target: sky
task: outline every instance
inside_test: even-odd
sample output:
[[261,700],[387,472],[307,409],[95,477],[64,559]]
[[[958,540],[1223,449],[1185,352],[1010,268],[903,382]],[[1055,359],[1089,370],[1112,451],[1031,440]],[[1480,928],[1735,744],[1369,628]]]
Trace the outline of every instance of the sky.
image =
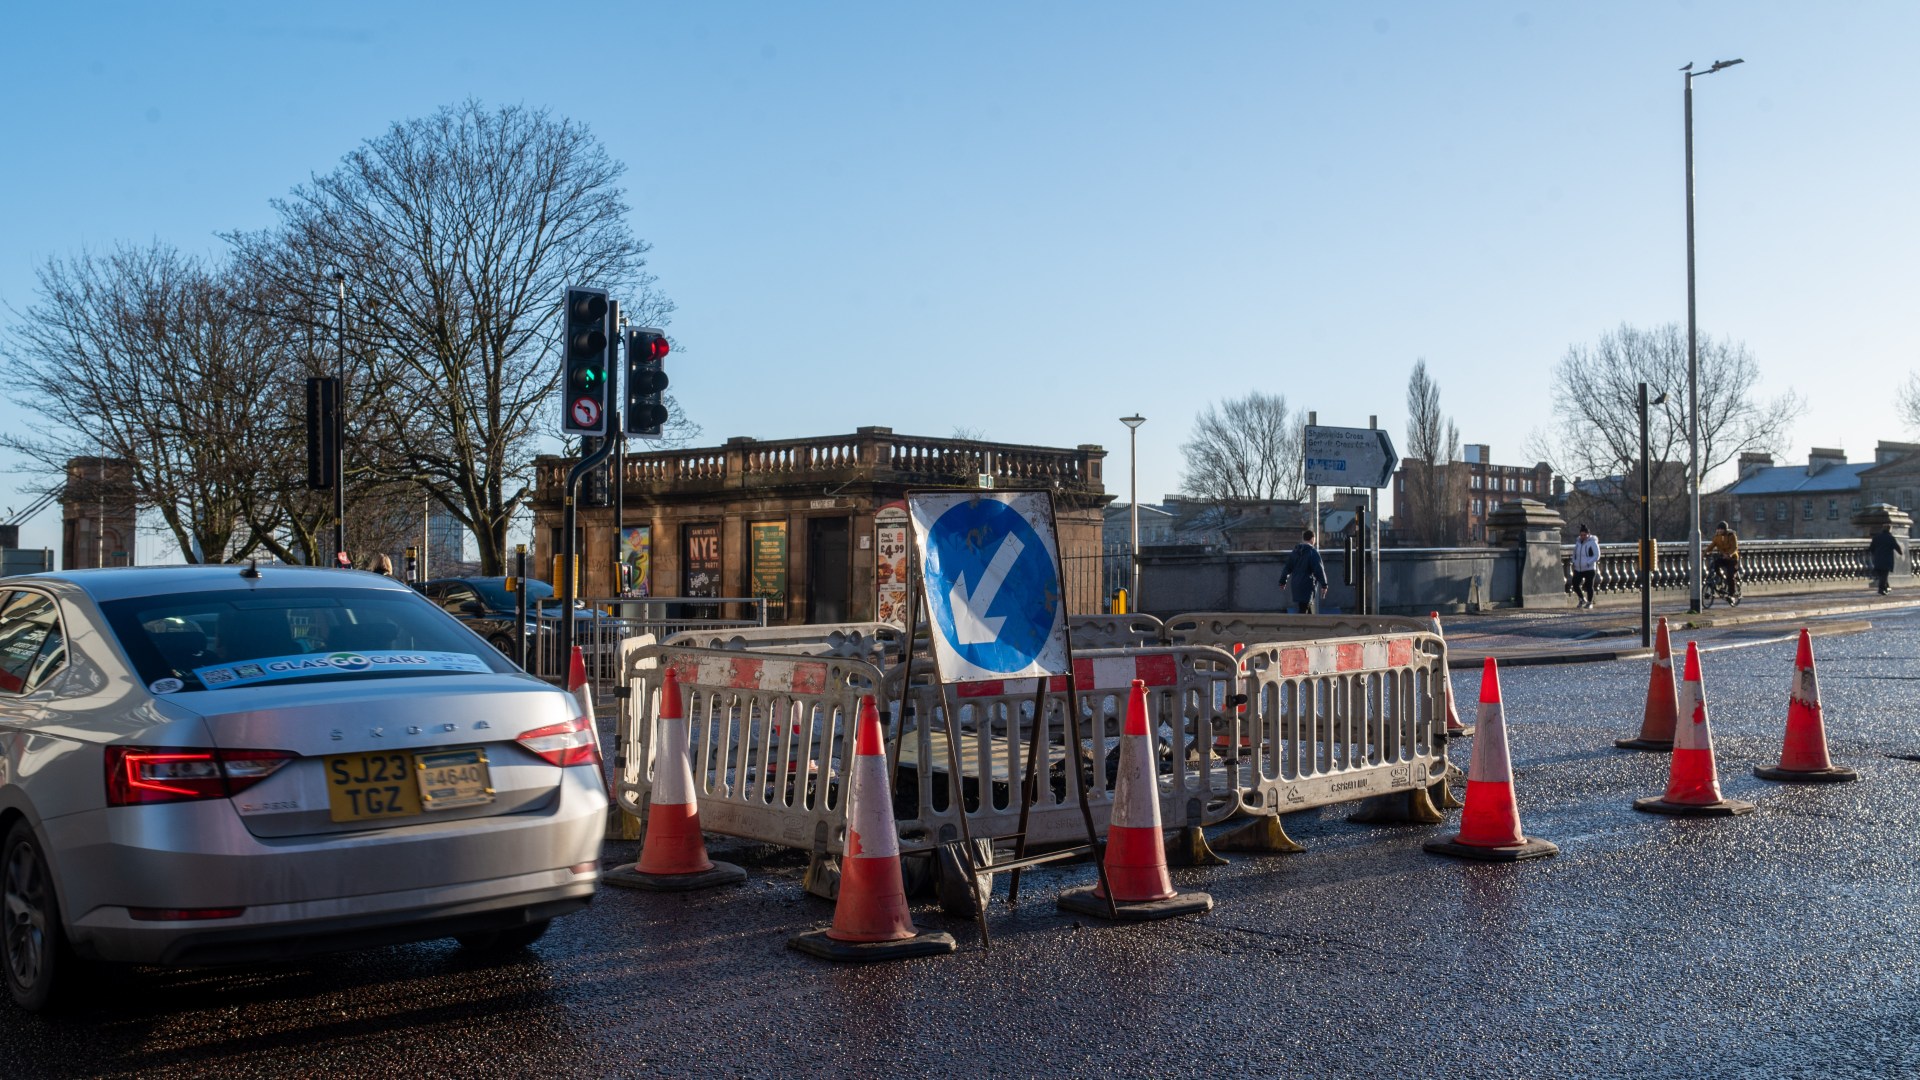
[[[0,48],[0,320],[34,303],[37,267],[84,250],[157,240],[217,257],[221,233],[273,224],[272,201],[391,125],[467,98],[540,107],[584,123],[623,163],[633,231],[653,245],[648,266],[674,304],[673,392],[710,446],[738,434],[770,439],[847,433],[866,424],[937,438],[965,428],[1001,442],[1109,448],[1108,487],[1126,500],[1126,415],[1139,413],[1139,494],[1148,502],[1180,489],[1180,446],[1208,405],[1255,390],[1281,394],[1328,425],[1366,427],[1371,415],[1404,446],[1405,381],[1423,357],[1465,442],[1490,444],[1495,463],[1529,465],[1528,436],[1549,426],[1553,363],[1613,327],[1686,321],[1682,64],[1741,57],[1745,64],[1695,81],[1698,312],[1701,332],[1744,341],[1763,371],[1762,396],[1796,390],[1807,406],[1783,454],[1832,445],[1860,460],[1880,439],[1907,440],[1892,393],[1920,363],[1920,175],[1913,116],[1920,99],[1920,4],[1905,2],[1714,3],[779,3],[566,5],[577,31],[545,4],[341,2],[321,6],[193,3],[13,4]],[[21,461],[0,456],[0,510],[29,503]],[[23,529],[22,546],[58,546],[57,507]],[[179,558],[158,535],[142,541],[142,562]],[[17,431],[27,418],[6,394],[0,424]]]

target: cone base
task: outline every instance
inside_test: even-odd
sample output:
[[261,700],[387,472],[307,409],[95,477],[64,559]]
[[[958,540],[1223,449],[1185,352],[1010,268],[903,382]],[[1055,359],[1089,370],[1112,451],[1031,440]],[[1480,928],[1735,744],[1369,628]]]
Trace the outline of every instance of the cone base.
[[1756,808],[1754,803],[1741,800],[1723,799],[1717,803],[1699,804],[1684,804],[1667,802],[1663,797],[1648,797],[1635,800],[1633,804],[1634,809],[1644,812],[1673,816],[1707,817],[1735,816],[1753,812]]
[[1214,906],[1210,894],[1198,892],[1180,894],[1168,899],[1149,901],[1114,901],[1114,913],[1109,914],[1107,900],[1095,894],[1096,886],[1086,886],[1065,891],[1058,896],[1057,905],[1062,910],[1105,920],[1115,918],[1122,921],[1150,921],[1210,911]]
[[1457,834],[1451,839],[1427,841],[1422,848],[1430,853],[1486,862],[1514,862],[1528,859],[1557,855],[1560,849],[1553,842],[1535,837],[1523,837],[1520,844],[1493,847],[1460,843]]
[[1445,731],[1448,738],[1465,738],[1472,737],[1475,733],[1476,729],[1476,725],[1466,725],[1456,728],[1450,728]]
[[828,931],[823,929],[795,935],[787,940],[789,948],[826,960],[840,962],[871,962],[951,954],[957,950],[956,940],[949,934],[944,932],[928,932],[904,939],[874,942],[853,942],[837,940],[828,936]]
[[715,861],[709,869],[684,874],[660,874],[639,872],[636,863],[620,866],[603,874],[601,880],[604,884],[647,891],[664,892],[683,892],[745,883],[747,876],[746,871],[737,865]]
[[1781,782],[1816,783],[1837,783],[1857,781],[1860,777],[1854,769],[1843,766],[1831,766],[1825,769],[1799,770],[1776,767],[1757,767],[1752,770],[1757,778]]
[[1656,752],[1671,752],[1673,748],[1673,739],[1662,740],[1641,738],[1615,740],[1616,748]]

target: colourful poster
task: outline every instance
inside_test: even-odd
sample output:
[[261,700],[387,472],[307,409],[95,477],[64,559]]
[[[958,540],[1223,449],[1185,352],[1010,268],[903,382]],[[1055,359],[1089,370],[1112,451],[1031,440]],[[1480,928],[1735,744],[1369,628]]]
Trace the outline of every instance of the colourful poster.
[[716,597],[721,595],[721,529],[718,523],[687,524],[683,529],[683,576],[682,595],[686,597]]
[[776,625],[785,622],[787,609],[788,573],[788,527],[786,522],[759,522],[749,524],[751,595],[765,599],[769,625]]
[[623,527],[620,539],[620,595],[627,597],[645,597],[651,595],[650,583],[651,567],[651,526]]
[[876,551],[874,577],[876,590],[875,620],[904,627],[907,616],[908,584],[907,576],[908,540],[907,514],[899,508],[886,508],[876,514]]

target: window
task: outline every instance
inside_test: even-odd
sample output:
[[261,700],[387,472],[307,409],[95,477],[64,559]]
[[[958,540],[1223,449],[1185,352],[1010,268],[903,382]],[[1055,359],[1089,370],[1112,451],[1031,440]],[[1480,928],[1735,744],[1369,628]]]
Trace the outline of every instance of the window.
[[1475,473],[1471,479],[1471,487],[1477,490],[1483,488],[1483,477]]
[[1858,496],[1851,498],[1850,509],[1856,512],[1862,509],[1862,499]]
[[1839,508],[1837,498],[1829,498],[1827,505],[1827,519],[1833,520],[1838,518]]
[[65,644],[55,605],[51,598],[35,592],[18,591],[11,594],[0,608],[0,693],[21,694],[38,688],[63,665],[65,655]]
[[1788,504],[1784,501],[1780,501],[1776,503],[1775,514],[1775,520],[1785,522],[1788,518]]
[[1472,501],[1472,510],[1475,515],[1481,515],[1484,511],[1484,501],[1480,498],[1474,498]]
[[1742,509],[1740,504],[1736,502],[1732,507],[1732,520],[1736,525],[1742,521]]
[[1812,520],[1814,512],[1813,504],[1813,500],[1809,499],[1803,499],[1802,512],[1802,520]]

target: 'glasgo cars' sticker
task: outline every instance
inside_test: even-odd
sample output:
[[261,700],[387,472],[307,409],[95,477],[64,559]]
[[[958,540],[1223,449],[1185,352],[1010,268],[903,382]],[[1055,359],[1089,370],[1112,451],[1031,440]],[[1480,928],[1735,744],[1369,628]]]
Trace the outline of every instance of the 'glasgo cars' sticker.
[[487,673],[493,670],[475,654],[396,650],[379,650],[304,654],[263,658],[244,662],[196,668],[194,673],[206,688],[223,688],[265,681],[372,671],[460,672]]

